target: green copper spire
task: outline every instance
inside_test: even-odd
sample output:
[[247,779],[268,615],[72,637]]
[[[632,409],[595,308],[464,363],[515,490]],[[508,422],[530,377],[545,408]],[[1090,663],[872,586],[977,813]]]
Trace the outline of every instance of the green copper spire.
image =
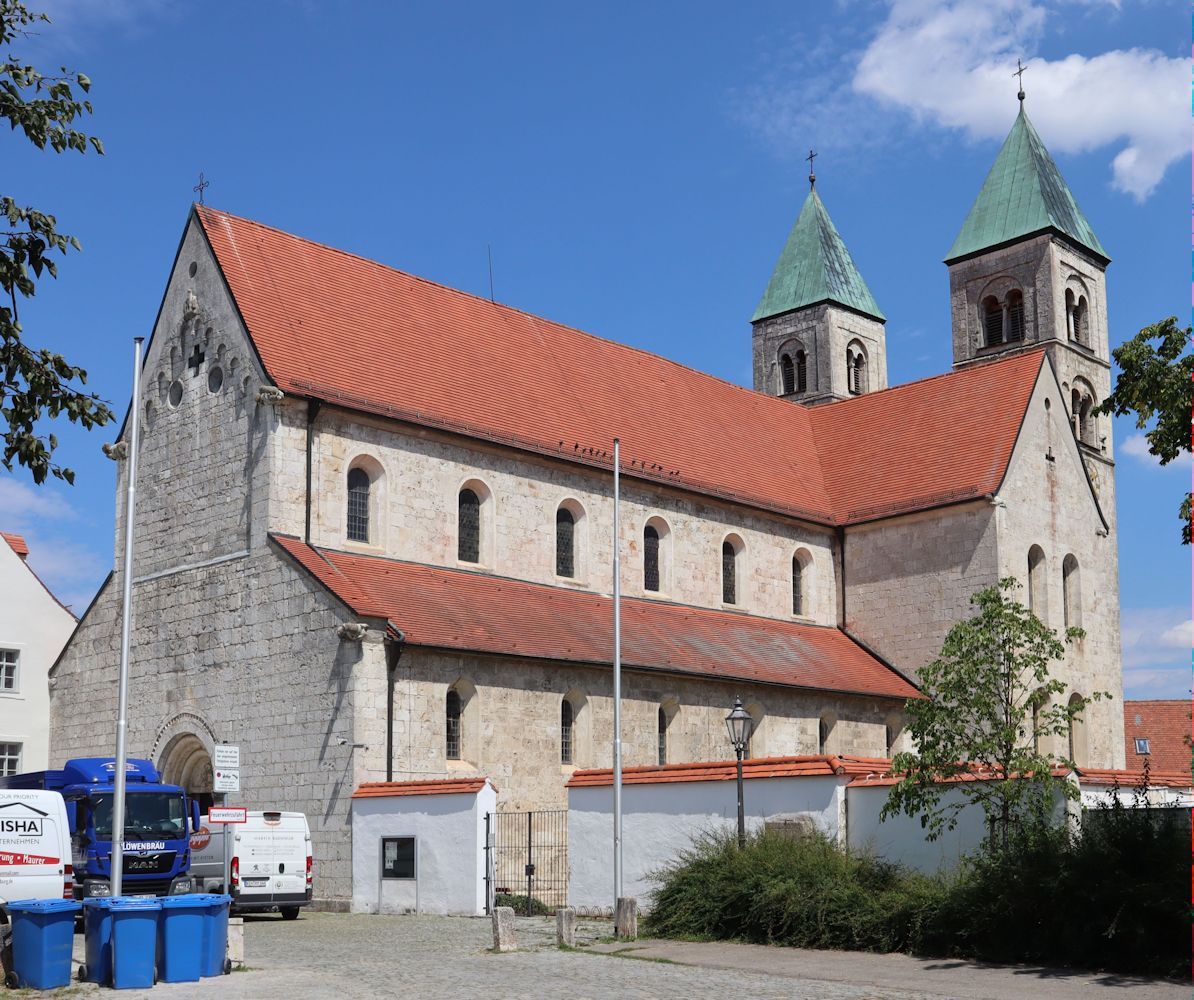
[[881,321],[885,319],[830,218],[814,187],[810,192],[792,229],[763,296],[752,318],[752,322],[822,302],[833,302]]
[[1058,232],[1108,262],[1109,257],[1080,209],[1051,156],[1031,123],[1021,103],[1020,112],[983,185],[945,261],[949,263],[1028,236],[1051,230]]

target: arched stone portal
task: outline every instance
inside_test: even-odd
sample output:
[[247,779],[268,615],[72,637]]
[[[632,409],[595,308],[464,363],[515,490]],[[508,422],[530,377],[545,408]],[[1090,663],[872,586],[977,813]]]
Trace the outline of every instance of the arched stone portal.
[[201,813],[206,813],[213,802],[213,769],[210,755],[203,741],[196,734],[183,732],[173,737],[162,750],[158,764],[164,783],[182,786],[190,797],[198,801]]

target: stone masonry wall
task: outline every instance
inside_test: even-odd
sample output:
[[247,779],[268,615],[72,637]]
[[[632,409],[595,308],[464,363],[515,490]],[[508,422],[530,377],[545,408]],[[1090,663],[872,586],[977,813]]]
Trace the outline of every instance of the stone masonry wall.
[[[217,741],[240,744],[242,792],[227,801],[248,807],[299,810],[307,815],[313,834],[316,898],[345,899],[351,895],[349,798],[360,779],[360,763],[353,751],[356,689],[372,673],[385,673],[382,642],[351,643],[338,640],[336,628],[352,617],[327,592],[271,548],[240,558],[139,583],[134,586],[134,626],[131,643],[128,753],[162,762],[174,737],[189,733],[199,737],[209,754]],[[51,767],[75,756],[107,755],[113,752],[120,625],[120,593],[111,580],[77,631],[51,680]]]

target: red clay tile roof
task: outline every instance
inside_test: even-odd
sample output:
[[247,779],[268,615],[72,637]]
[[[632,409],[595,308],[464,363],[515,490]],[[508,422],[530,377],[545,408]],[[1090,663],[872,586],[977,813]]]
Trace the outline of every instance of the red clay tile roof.
[[18,556],[25,558],[29,553],[29,548],[23,536],[16,534],[0,532],[0,538],[3,538]]
[[827,524],[848,523],[981,496],[998,488],[1044,354],[1036,351],[814,410],[748,390],[658,357],[203,206],[195,209],[269,376],[287,392],[606,468],[610,467],[613,436],[621,437],[625,473]]
[[[811,755],[752,759],[743,762],[743,779],[753,779],[867,773],[887,770],[891,760],[850,757],[835,755]],[[686,763],[624,768],[622,776],[623,784],[670,783],[734,780],[737,772],[735,760],[703,763]],[[612,769],[588,769],[574,772],[565,787],[611,786],[613,782]]]
[[[1141,772],[1131,770],[1079,768],[1077,771],[1082,785],[1106,785],[1119,784],[1124,790],[1134,787],[1141,777]],[[1182,788],[1192,788],[1192,773],[1187,769],[1186,771],[1160,770],[1150,770],[1149,777],[1150,786]]]
[[[612,598],[483,574],[315,548],[291,537],[272,535],[273,540],[357,614],[385,619],[413,645],[604,665],[612,660]],[[918,696],[916,688],[838,629],[638,599],[622,599],[622,657],[626,666],[902,699]]]
[[364,798],[463,793],[475,793],[481,790],[489,779],[483,777],[478,778],[450,779],[392,782],[366,782],[354,791],[351,798]]
[[1137,771],[1143,768],[1145,756],[1136,752],[1135,740],[1140,737],[1149,739],[1150,752],[1148,756],[1151,772],[1164,771],[1191,773],[1191,748],[1190,744],[1192,703],[1189,699],[1174,700],[1137,700],[1124,702],[1125,759],[1128,770]]

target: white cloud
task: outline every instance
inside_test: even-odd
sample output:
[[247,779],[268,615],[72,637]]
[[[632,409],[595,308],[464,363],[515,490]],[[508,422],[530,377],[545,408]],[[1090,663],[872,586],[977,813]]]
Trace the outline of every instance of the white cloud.
[[1181,698],[1190,690],[1191,682],[1190,650],[1194,640],[1194,623],[1187,608],[1170,607],[1166,608],[1123,608],[1121,615],[1121,637],[1123,660],[1125,698]]
[[1182,454],[1176,459],[1164,466],[1160,464],[1158,457],[1150,452],[1147,438],[1142,434],[1132,434],[1123,440],[1118,449],[1121,455],[1128,456],[1151,468],[1178,469],[1189,471],[1194,465],[1194,457],[1188,452]]
[[0,478],[0,530],[18,533],[28,529],[36,520],[73,520],[76,516],[75,511],[65,499],[45,486],[38,487],[10,478]]
[[[1028,58],[1024,84],[1034,124],[1052,152],[1082,153],[1112,147],[1112,185],[1142,201],[1157,185],[1167,168],[1188,153],[1188,62],[1152,49],[1116,49],[1092,56],[1073,54],[1054,60],[1032,58],[1053,19],[1061,23],[1063,0],[891,0],[886,21],[863,46],[835,35],[833,46],[824,41],[800,51],[800,62],[788,65],[786,77],[771,67],[763,83],[739,96],[740,116],[791,153],[810,144],[857,148],[907,133],[906,122],[893,120],[892,110],[907,112],[917,124],[961,130],[971,140],[1003,139],[1016,112],[1014,71],[1018,57]],[[1069,0],[1089,3],[1107,0]]]

